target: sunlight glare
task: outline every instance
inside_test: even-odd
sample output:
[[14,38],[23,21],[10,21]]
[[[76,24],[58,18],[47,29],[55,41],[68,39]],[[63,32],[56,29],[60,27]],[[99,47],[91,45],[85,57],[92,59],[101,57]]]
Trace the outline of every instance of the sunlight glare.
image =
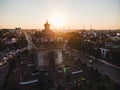
[[57,13],[55,15],[54,13],[50,19],[50,23],[54,26],[52,27],[58,28],[63,27],[66,23],[66,17],[62,14],[58,13],[60,14]]

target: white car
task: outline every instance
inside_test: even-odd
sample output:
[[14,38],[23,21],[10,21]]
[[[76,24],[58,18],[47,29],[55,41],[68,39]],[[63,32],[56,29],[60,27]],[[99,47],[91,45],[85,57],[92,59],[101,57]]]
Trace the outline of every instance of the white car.
[[9,54],[13,54],[13,52],[9,52]]
[[91,59],[87,62],[89,63],[93,63],[93,60]]
[[56,68],[56,69],[58,73],[62,73],[62,68]]
[[2,66],[2,63],[0,61],[0,66]]
[[20,50],[18,49],[16,50],[17,54]]
[[7,58],[8,57],[4,57],[3,60],[6,60]]

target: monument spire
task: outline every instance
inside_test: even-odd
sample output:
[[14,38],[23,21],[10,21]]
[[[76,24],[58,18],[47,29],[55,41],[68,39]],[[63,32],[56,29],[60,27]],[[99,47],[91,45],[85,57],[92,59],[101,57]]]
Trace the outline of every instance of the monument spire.
[[45,30],[48,30],[46,31],[50,30],[50,23],[49,25],[48,20],[46,20],[46,23],[44,25]]

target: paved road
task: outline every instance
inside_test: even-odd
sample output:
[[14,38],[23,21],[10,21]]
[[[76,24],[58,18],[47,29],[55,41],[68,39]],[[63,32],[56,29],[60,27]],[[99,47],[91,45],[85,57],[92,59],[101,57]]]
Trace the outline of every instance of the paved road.
[[7,64],[1,67],[0,68],[0,89],[1,89],[4,83],[5,78],[7,74],[9,66],[8,67],[8,62]]
[[70,50],[69,49],[69,54],[74,55],[74,57],[76,57],[80,58],[80,59],[83,63],[87,63],[88,68],[89,67],[93,67],[94,69],[98,69],[99,72],[103,74],[110,76],[108,77],[110,78],[119,84],[120,84],[120,69],[117,69],[108,65],[97,60],[94,60],[92,64],[89,64],[88,62],[91,58],[82,54],[77,52],[73,52],[73,49],[72,51]]
[[[19,52],[21,52],[27,49],[25,46],[25,48],[14,50],[10,50],[6,52],[4,52],[1,54],[0,61],[0,90],[1,88],[4,83],[5,76],[6,76],[9,68],[8,65],[9,67],[8,62],[9,58],[10,58],[14,57],[12,56],[18,53]],[[10,53],[11,53],[11,54],[10,55]]]

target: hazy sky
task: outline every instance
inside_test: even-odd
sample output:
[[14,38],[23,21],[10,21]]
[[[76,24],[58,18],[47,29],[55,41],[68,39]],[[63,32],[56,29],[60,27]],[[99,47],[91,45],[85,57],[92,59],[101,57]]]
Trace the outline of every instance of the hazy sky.
[[[49,19],[53,14],[57,12],[66,17],[66,24],[61,28],[65,28],[67,29],[68,27],[72,29],[80,29],[84,27],[88,29],[90,26],[91,23],[92,28],[97,29],[116,29],[120,28],[120,0],[0,0],[0,28],[13,28],[17,27],[26,28],[33,28],[42,29],[43,27],[43,25],[48,18],[49,21]],[[54,26],[51,27],[54,28]]]

